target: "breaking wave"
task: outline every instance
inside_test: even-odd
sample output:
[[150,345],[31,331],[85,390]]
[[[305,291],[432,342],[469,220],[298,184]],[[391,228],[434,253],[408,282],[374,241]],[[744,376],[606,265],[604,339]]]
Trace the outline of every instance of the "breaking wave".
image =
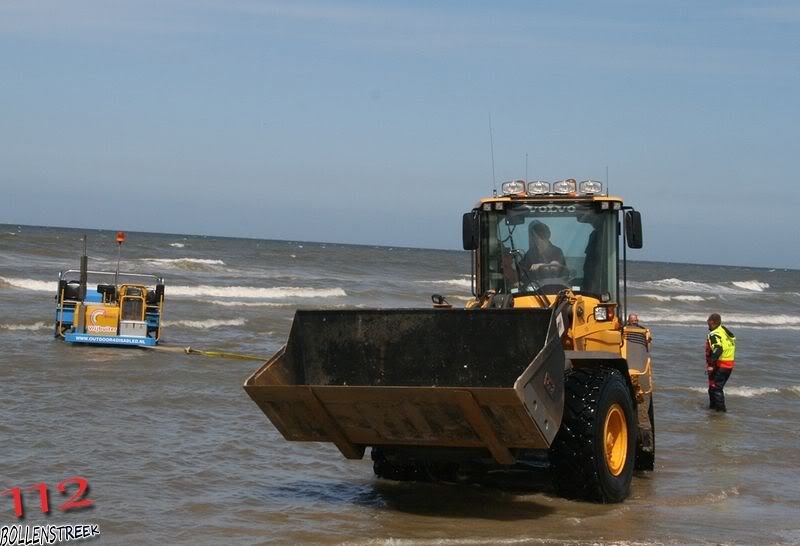
[[466,279],[461,278],[461,279],[440,280],[432,281],[419,281],[426,284],[436,284],[440,285],[457,286],[455,287],[470,289],[472,284],[470,279]]
[[711,298],[695,295],[685,295],[669,296],[653,294],[641,294],[640,297],[651,299],[661,302],[675,301],[696,302],[705,301]]
[[185,320],[169,321],[165,320],[163,326],[168,327],[179,327],[203,329],[226,326],[242,326],[248,321],[242,317],[237,319],[218,319],[196,320]]
[[182,258],[171,259],[157,258],[143,258],[144,261],[163,264],[172,264],[195,263],[204,264],[221,265],[225,265],[224,261],[217,259]]
[[40,321],[32,324],[0,324],[0,330],[17,331],[31,331],[44,330],[53,328],[53,325],[48,325]]
[[[763,315],[724,313],[724,324],[731,326],[776,329],[800,329],[800,316],[790,315]],[[707,313],[678,313],[665,309],[656,309],[651,312],[642,312],[638,314],[642,323],[679,324],[704,324],[708,317]]]
[[[733,386],[725,388],[725,394],[739,397],[750,398],[760,397],[771,394],[776,394],[781,392],[781,389],[770,387],[751,387],[743,386],[739,387]],[[707,394],[709,390],[705,387],[689,387],[690,391]]]
[[278,287],[268,288],[244,286],[221,286],[200,285],[196,286],[166,286],[166,296],[182,296],[187,297],[200,296],[230,298],[261,299],[310,298],[347,297],[346,292],[340,288],[314,288],[292,287]]
[[757,280],[739,281],[733,281],[729,283],[713,284],[691,281],[687,281],[675,278],[668,278],[659,280],[642,282],[636,281],[629,282],[629,287],[645,290],[650,290],[654,289],[669,292],[707,293],[720,294],[735,294],[763,292],[771,286],[767,283],[761,282]]
[[176,258],[172,259],[162,258],[143,258],[142,260],[155,267],[177,269],[192,271],[218,271],[219,266],[226,266],[224,261],[217,259],[183,258]]
[[[346,297],[347,293],[341,288],[273,287],[269,288],[246,286],[216,286],[208,285],[186,286],[177,285],[173,286],[166,285],[166,297],[174,296],[183,297],[195,297],[200,296],[222,298],[266,299],[305,298],[325,298]],[[31,279],[0,277],[0,287],[8,287],[43,292],[55,292],[58,284],[54,281],[43,281]]]
[[767,283],[760,282],[755,280],[749,281],[735,281],[731,283],[736,286],[745,290],[756,292],[762,292],[771,286]]
[[[770,394],[780,393],[779,388],[763,387],[758,388],[756,387],[740,387],[732,386],[725,389],[726,394],[748,398],[758,397]],[[707,393],[707,390],[703,391]]]
[[186,244],[182,243],[174,242],[175,243],[170,243],[169,246],[177,248],[184,248]]
[[53,281],[43,281],[31,279],[17,278],[12,278],[0,277],[0,287],[5,286],[29,290],[34,291],[51,292],[55,293],[57,288],[57,282]]
[[209,303],[216,305],[231,307],[285,307],[292,305],[287,303],[263,302],[255,302],[233,301],[213,300]]

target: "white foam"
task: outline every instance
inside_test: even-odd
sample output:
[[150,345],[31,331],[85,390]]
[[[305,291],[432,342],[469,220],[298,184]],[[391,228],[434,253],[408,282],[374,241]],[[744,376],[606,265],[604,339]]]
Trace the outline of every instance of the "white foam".
[[34,291],[51,292],[55,293],[57,289],[57,282],[53,281],[43,281],[31,279],[12,278],[0,277],[0,283],[4,283],[12,287]]
[[[347,293],[341,288],[274,287],[270,288],[243,286],[223,286],[201,285],[194,286],[168,285],[166,289],[166,296],[181,296],[188,297],[203,296],[223,298],[268,299],[303,298],[323,298],[346,297]],[[55,292],[57,288],[57,283],[52,281],[44,281],[29,279],[0,277],[0,285],[5,284],[14,288],[43,292]]]
[[201,296],[231,298],[262,299],[310,298],[347,297],[346,292],[340,288],[314,288],[292,287],[275,287],[269,288],[242,286],[221,286],[199,285],[197,286],[167,286],[166,291],[167,296],[181,296],[190,297]]
[[[724,324],[729,326],[752,327],[758,326],[779,329],[791,329],[800,328],[800,316],[792,315],[763,315],[728,313],[723,313]],[[667,309],[653,309],[652,311],[639,313],[639,317],[642,322],[659,323],[692,324],[705,324],[709,314],[703,313],[693,313],[677,312]]]
[[738,488],[734,486],[717,492],[709,493],[705,496],[705,500],[711,503],[724,501],[731,497],[739,496]]
[[41,321],[31,324],[0,324],[0,330],[19,331],[32,331],[49,329],[53,327],[52,325],[48,325]]
[[[776,394],[780,392],[780,389],[771,387],[751,387],[743,386],[741,387],[733,386],[723,388],[726,395],[748,398],[760,397],[771,394]],[[707,393],[708,391],[707,387],[689,387],[690,391],[701,393]]]
[[705,293],[718,294],[737,294],[758,292],[762,292],[768,288],[769,284],[757,280],[739,281],[734,281],[729,284],[713,284],[682,280],[675,278],[668,278],[659,280],[639,282],[633,281],[629,282],[630,287],[646,290],[650,290],[654,289],[669,292]]
[[696,302],[705,301],[710,298],[705,298],[701,296],[693,295],[679,295],[673,297],[673,299],[679,301]]
[[678,291],[693,292],[712,292],[716,291],[718,287],[708,284],[691,281],[685,281],[675,278],[669,278],[660,280],[640,282],[633,281],[628,284],[634,288],[655,289],[674,292]]
[[182,258],[169,259],[165,258],[142,258],[142,260],[158,265],[167,266],[177,266],[193,264],[210,265],[225,265],[224,261],[217,259]]
[[766,326],[742,325],[737,325],[737,327],[746,328],[754,330],[762,330],[795,331],[800,331],[800,325],[794,326],[788,325]]
[[778,388],[764,387],[743,387],[731,386],[724,389],[726,395],[738,396],[747,398],[760,397],[769,394],[773,394],[781,392]]
[[[537,545],[562,546],[573,546],[577,544],[590,544],[596,546],[607,544],[611,546],[664,546],[663,542],[652,542],[637,540],[633,541],[617,540],[612,542],[590,541],[579,542],[572,539],[566,539],[542,538],[527,535],[518,537],[493,537],[488,540],[484,537],[442,538],[378,538],[355,540],[349,540],[343,544],[350,546],[482,546],[486,544],[495,544],[499,546]],[[583,519],[573,517],[565,519],[566,523],[573,527],[581,524]]]
[[653,294],[643,294],[639,296],[646,298],[655,300],[661,302],[667,302],[672,300],[672,296],[665,296]]
[[792,393],[800,396],[800,385],[796,385],[789,387],[788,390]]
[[771,286],[767,283],[760,282],[756,280],[752,280],[748,281],[735,281],[731,283],[736,286],[745,290],[756,292],[762,292]]
[[287,303],[263,302],[253,302],[233,301],[213,300],[209,303],[216,305],[231,307],[285,307],[292,305]]
[[641,294],[640,297],[651,299],[661,302],[675,301],[696,302],[705,301],[710,298],[708,298],[696,295],[685,295],[669,296],[653,294]]
[[177,248],[184,248],[186,244],[175,242],[174,243],[170,243],[169,246]]
[[196,320],[185,320],[169,321],[165,320],[163,324],[164,327],[181,327],[203,329],[226,326],[243,326],[247,321],[243,318],[236,319],[218,319]]
[[419,281],[428,284],[435,284],[453,286],[470,289],[472,285],[471,279],[465,279],[461,278],[459,279],[442,280],[428,281]]

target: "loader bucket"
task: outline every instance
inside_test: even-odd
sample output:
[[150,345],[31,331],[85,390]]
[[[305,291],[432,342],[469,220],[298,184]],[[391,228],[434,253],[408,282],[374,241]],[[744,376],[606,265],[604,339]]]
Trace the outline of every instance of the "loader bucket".
[[244,382],[246,391],[287,440],[333,442],[347,458],[362,458],[366,446],[420,446],[438,448],[477,448],[487,450],[498,464],[513,464],[516,450],[549,448],[560,425],[564,401],[563,382],[564,357],[559,330],[563,331],[563,303],[555,312],[551,309],[497,309],[475,310],[431,309],[297,310],[287,344]]

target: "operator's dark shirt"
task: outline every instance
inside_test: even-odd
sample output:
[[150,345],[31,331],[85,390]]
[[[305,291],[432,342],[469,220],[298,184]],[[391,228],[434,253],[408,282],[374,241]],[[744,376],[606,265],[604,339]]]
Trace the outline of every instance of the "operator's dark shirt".
[[543,251],[539,251],[536,246],[531,247],[525,254],[522,265],[527,271],[532,265],[539,264],[545,264],[553,262],[556,262],[562,265],[566,265],[566,261],[562,249],[548,242],[548,246]]

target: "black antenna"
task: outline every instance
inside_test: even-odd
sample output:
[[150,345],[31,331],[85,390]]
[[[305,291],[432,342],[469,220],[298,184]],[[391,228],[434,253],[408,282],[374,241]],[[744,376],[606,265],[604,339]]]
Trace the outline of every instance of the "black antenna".
[[525,181],[527,185],[528,179],[528,154],[526,151],[525,158]]
[[492,123],[491,112],[489,115],[489,124],[490,142],[491,162],[492,170],[493,192],[493,196],[497,196],[497,191],[495,173],[495,167],[493,147],[493,138]]
[[606,195],[608,196],[612,194],[610,194],[609,183],[609,176],[608,172],[609,170],[607,165],[606,167]]
[[81,256],[80,263],[79,298],[82,303],[85,300],[87,288],[88,267],[87,244],[87,237],[85,233],[82,238],[83,248],[83,252]]

